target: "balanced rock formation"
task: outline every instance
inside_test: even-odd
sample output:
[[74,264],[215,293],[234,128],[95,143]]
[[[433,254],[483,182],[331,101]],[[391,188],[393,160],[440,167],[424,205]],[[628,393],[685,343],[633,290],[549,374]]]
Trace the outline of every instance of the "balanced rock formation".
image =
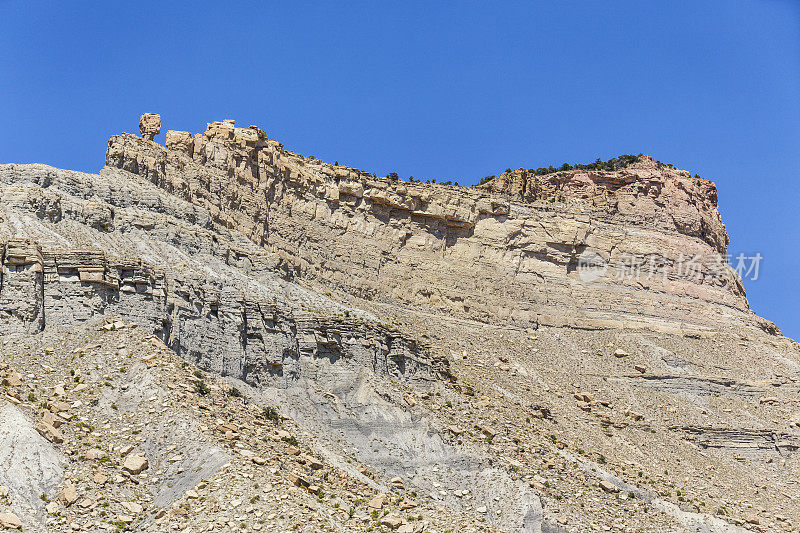
[[142,138],[151,141],[160,133],[161,125],[161,120],[160,115],[153,113],[144,113],[140,118],[139,127]]

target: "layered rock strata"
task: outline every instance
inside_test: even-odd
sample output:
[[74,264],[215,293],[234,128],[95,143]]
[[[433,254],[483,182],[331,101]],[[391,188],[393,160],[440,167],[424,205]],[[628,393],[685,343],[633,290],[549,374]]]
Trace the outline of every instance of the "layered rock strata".
[[253,385],[288,386],[305,372],[316,372],[315,359],[332,362],[342,358],[354,361],[353,372],[365,367],[384,375],[428,375],[446,372],[446,361],[429,356],[427,346],[360,312],[344,308],[289,281],[285,261],[230,232],[220,231],[205,211],[170,197],[147,183],[117,175],[96,176],[52,169],[41,165],[1,165],[0,170],[0,319],[0,334],[36,333],[49,325],[69,325],[84,322],[97,315],[118,315],[146,327],[182,356],[208,371],[240,378]]
[[359,297],[418,306],[453,315],[485,321],[587,328],[640,328],[681,334],[708,335],[722,328],[776,327],[750,313],[742,284],[725,259],[728,238],[716,207],[716,187],[710,182],[692,177],[688,172],[659,166],[646,155],[622,171],[566,171],[540,177],[522,169],[504,174],[481,187],[464,187],[393,180],[287,151],[255,126],[236,128],[232,120],[210,124],[204,134],[168,131],[166,147],[125,133],[109,140],[106,165],[140,175],[168,192],[206,209],[217,223],[247,235],[256,244],[286,255],[304,277],[346,290]]
[[[463,512],[504,531],[596,530],[613,526],[644,530],[735,531],[760,520],[766,530],[781,528],[798,514],[789,491],[798,470],[798,345],[749,311],[739,278],[724,263],[728,238],[717,211],[714,185],[644,158],[617,172],[566,171],[542,176],[520,169],[473,188],[392,180],[290,153],[255,127],[241,129],[228,122],[210,124],[205,134],[168,131],[165,146],[124,133],[109,140],[106,167],[97,175],[59,170],[42,165],[0,165],[0,387],[4,398],[37,416],[11,427],[12,437],[24,428],[68,451],[66,478],[83,469],[82,487],[96,487],[80,454],[97,439],[117,452],[122,438],[141,443],[151,465],[140,491],[158,489],[140,529],[165,529],[187,529],[186,516],[163,514],[195,486],[191,507],[211,495],[195,484],[211,474],[197,470],[199,457],[208,456],[202,429],[188,422],[199,415],[237,459],[279,481],[279,491],[299,489],[292,435],[266,421],[286,416],[317,440],[315,455],[377,490],[394,489],[399,475],[418,499],[451,526],[450,511]],[[326,521],[336,513],[360,531],[370,520],[369,498],[357,495],[364,520],[341,506],[329,478],[303,461],[312,502]],[[39,495],[57,496],[45,475],[39,489],[23,495],[51,530],[74,528],[73,518],[101,520],[79,504],[47,518]],[[223,469],[218,476],[243,482],[223,485],[224,501],[249,501],[267,480]],[[56,409],[40,419],[47,424],[62,407],[73,422],[36,434],[33,424],[47,404]],[[185,452],[175,478],[152,475],[178,446]],[[220,381],[170,357],[152,332],[186,360],[225,379]],[[189,513],[197,525],[209,517],[228,524],[223,506],[206,515]],[[9,486],[14,498],[29,481],[15,474]],[[255,462],[243,451],[273,443]],[[219,469],[229,459],[222,454],[206,466]],[[239,428],[254,439],[229,440]]]

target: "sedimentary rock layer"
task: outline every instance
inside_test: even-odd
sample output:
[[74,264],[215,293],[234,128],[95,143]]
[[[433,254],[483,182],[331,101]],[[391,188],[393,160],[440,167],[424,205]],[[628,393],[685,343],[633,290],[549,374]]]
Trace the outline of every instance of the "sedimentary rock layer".
[[207,210],[216,223],[239,230],[257,244],[286,255],[302,276],[350,291],[356,296],[423,307],[452,315],[482,320],[592,328],[641,328],[674,333],[709,334],[721,328],[758,326],[775,332],[775,326],[750,313],[740,278],[727,265],[725,254],[728,238],[716,207],[716,189],[711,182],[691,177],[688,172],[662,167],[645,155],[627,169],[616,171],[566,171],[540,177],[524,170],[509,172],[478,188],[393,180],[291,153],[256,127],[236,128],[232,121],[210,124],[203,135],[169,131],[166,148],[126,133],[109,139],[106,164],[144,177],[161,188]]
[[183,357],[214,373],[235,376],[255,385],[288,386],[305,372],[316,372],[314,360],[352,360],[351,371],[366,367],[385,375],[446,372],[446,361],[429,357],[427,347],[358,311],[350,310],[290,282],[284,259],[218,227],[204,210],[177,200],[146,182],[125,173],[97,176],[53,169],[40,165],[1,165],[0,178],[0,334],[36,333],[49,325],[69,325],[84,322],[97,315],[117,315],[146,327]]

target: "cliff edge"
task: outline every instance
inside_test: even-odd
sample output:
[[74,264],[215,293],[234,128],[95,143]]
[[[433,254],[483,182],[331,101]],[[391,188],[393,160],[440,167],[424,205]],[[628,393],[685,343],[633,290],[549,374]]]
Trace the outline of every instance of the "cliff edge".
[[506,173],[477,188],[394,180],[292,153],[255,126],[240,128],[227,121],[209,124],[203,134],[169,131],[165,147],[126,133],[109,139],[106,165],[140,175],[165,190],[209,211],[219,223],[244,233],[255,243],[286,256],[300,276],[344,289],[359,297],[404,304],[480,321],[569,326],[579,328],[636,328],[703,335],[724,328],[754,326],[777,332],[776,326],[750,313],[741,280],[726,262],[727,234],[718,212],[716,186],[685,171],[659,166],[646,155],[620,171],[564,171],[541,176],[522,169]]

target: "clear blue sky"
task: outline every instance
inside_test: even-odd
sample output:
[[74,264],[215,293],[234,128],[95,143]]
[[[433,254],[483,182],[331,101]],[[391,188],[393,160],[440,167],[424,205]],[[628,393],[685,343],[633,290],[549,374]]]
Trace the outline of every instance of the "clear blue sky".
[[731,236],[731,251],[764,255],[759,281],[745,281],[751,306],[759,314],[776,322],[785,334],[800,339],[798,246],[800,143],[800,1],[576,1],[500,3],[476,2],[233,2],[117,3],[0,1],[0,162],[41,162],[64,168],[96,172],[102,166],[107,137],[120,131],[137,132],[138,116],[146,111],[160,112],[165,129],[203,131],[206,122],[234,117],[239,125],[256,124],[294,151],[384,174],[394,170],[404,177],[453,179],[467,185],[503,169],[606,159],[621,153],[645,153],[717,182],[722,215]]

